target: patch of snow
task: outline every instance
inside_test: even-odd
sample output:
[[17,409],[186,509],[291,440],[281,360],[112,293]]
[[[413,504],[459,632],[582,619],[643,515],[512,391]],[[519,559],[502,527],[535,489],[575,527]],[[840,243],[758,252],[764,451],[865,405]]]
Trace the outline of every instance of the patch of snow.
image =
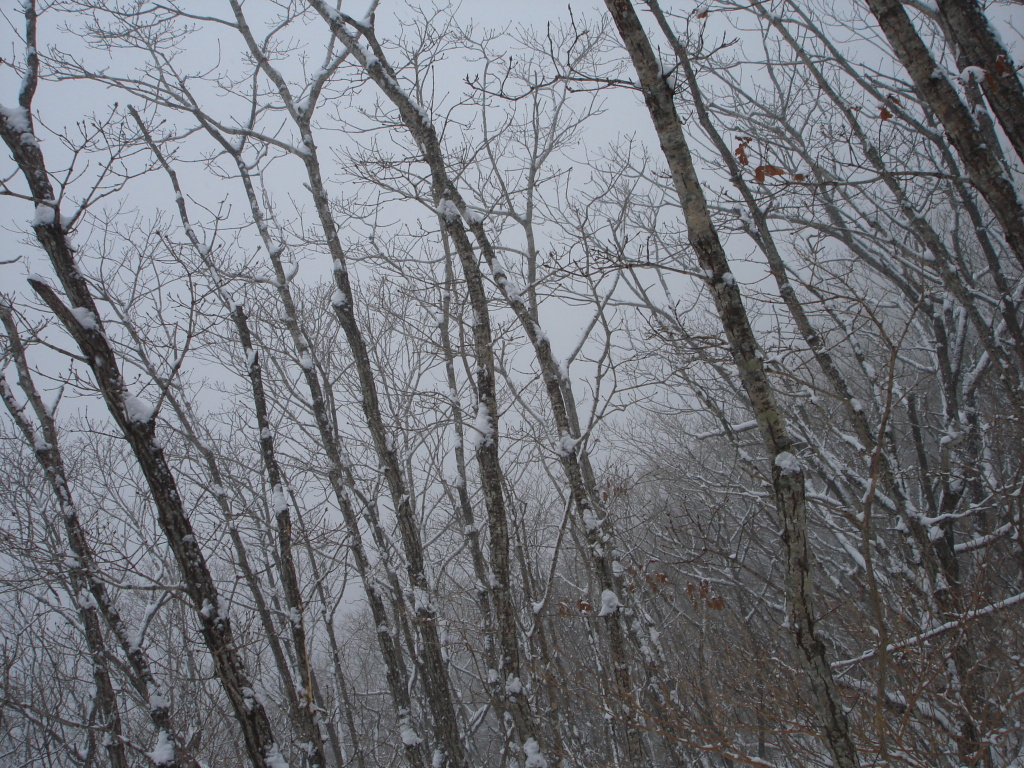
[[242,688],[241,692],[243,696],[243,700],[246,707],[251,711],[254,706],[258,703],[258,700],[255,693],[251,687],[246,686]]
[[401,731],[400,737],[404,746],[408,748],[416,747],[423,741],[412,727],[407,724]]
[[152,750],[145,755],[157,765],[168,765],[175,762],[175,752],[173,742],[166,730],[161,729],[158,735],[156,744]]
[[515,303],[522,303],[522,292],[520,287],[514,280],[510,279],[506,276],[503,284],[509,301]]
[[598,615],[601,617],[609,616],[617,612],[622,605],[616,593],[608,589],[604,589],[601,595],[601,607]]
[[423,589],[419,587],[413,587],[413,596],[414,608],[417,612],[422,611],[431,611],[432,607],[428,593]]
[[524,768],[547,768],[547,762],[542,753],[539,745],[534,738],[531,737],[526,739],[522,747],[525,757],[524,764]]
[[151,710],[155,710],[166,709],[170,707],[169,701],[164,694],[158,691],[154,691],[150,693],[149,700],[149,705]]
[[337,289],[332,293],[330,301],[332,305],[337,308],[345,306],[348,302],[346,295],[339,289]]
[[32,227],[53,224],[55,220],[56,209],[52,204],[40,203],[36,205],[34,217],[31,223]]
[[432,128],[432,122],[429,113],[424,106],[420,104],[414,99],[408,97],[409,101],[417,113],[423,125],[427,128]]
[[32,133],[30,120],[28,112],[22,107],[4,107],[0,106],[0,115],[4,118],[12,132],[18,133],[21,143],[25,145],[34,146],[38,147],[39,143],[37,137]]
[[984,81],[987,74],[986,70],[978,66],[969,66],[961,70],[959,79],[964,85],[972,82],[980,83]]
[[71,312],[75,319],[82,328],[88,330],[98,330],[98,325],[95,317],[89,309],[82,307],[72,307]]
[[28,112],[22,107],[4,107],[0,106],[0,115],[4,118],[7,123],[9,128],[14,132],[21,133],[30,132],[31,128]]
[[676,73],[677,66],[668,63],[663,61],[659,61],[659,73],[662,78],[665,79],[668,85],[673,91],[676,90],[678,83]]
[[209,599],[204,599],[202,606],[199,611],[199,614],[205,619],[209,619],[214,616],[216,610],[214,605]]
[[92,593],[86,590],[84,590],[78,594],[78,602],[80,607],[84,610],[95,610],[99,607]]
[[36,451],[43,451],[48,450],[50,446],[43,435],[41,430],[35,430],[33,433],[33,446]]
[[267,750],[265,761],[268,767],[269,768],[290,768],[288,763],[281,754],[277,743],[275,741]]
[[493,431],[491,417],[486,404],[480,403],[478,407],[475,420],[471,427],[474,433],[469,436],[469,441],[473,448],[478,449],[484,446],[493,439]]
[[790,452],[786,451],[781,451],[775,458],[774,465],[781,470],[782,475],[790,475],[799,473],[802,468],[800,463],[796,456]]
[[450,225],[454,223],[460,216],[459,210],[455,204],[451,199],[443,198],[438,204],[435,210],[439,216],[443,219],[446,224]]
[[272,493],[272,507],[274,512],[279,514],[288,510],[288,501],[283,487],[280,483],[274,486]]
[[124,402],[126,416],[130,422],[137,423],[149,423],[154,417],[156,408],[154,404],[135,396],[130,395],[125,397]]
[[560,439],[556,447],[557,454],[562,458],[568,458],[574,454],[578,441],[567,434],[563,434]]
[[379,58],[363,45],[357,41],[354,46],[363,60],[366,68],[371,68],[379,63]]

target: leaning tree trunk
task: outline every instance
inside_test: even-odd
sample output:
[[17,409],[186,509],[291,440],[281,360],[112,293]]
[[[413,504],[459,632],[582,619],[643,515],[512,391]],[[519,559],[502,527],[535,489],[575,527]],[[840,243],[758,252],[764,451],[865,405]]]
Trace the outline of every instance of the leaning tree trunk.
[[971,180],[985,199],[1003,230],[1003,235],[1019,262],[1024,266],[1024,210],[1011,182],[1006,176],[997,154],[998,147],[990,147],[972,114],[919,35],[902,4],[896,0],[867,0],[867,4],[900,61],[909,74],[915,87],[941,122],[951,142],[958,152]]
[[1024,90],[1017,74],[1017,67],[976,0],[937,0],[937,5],[962,56],[965,65],[979,67],[985,71],[980,83],[991,107],[1020,160],[1024,163]]
[[[277,526],[278,557],[280,576],[288,611],[287,622],[290,628],[302,694],[301,699],[297,696],[287,664],[281,654],[279,641],[271,624],[255,579],[248,579],[261,613],[282,679],[288,688],[286,694],[292,706],[292,717],[306,747],[309,764],[313,768],[326,768],[324,739],[313,696],[317,686],[309,655],[309,645],[303,615],[303,601],[293,551],[292,523],[284,476],[277,458],[274,433],[271,427],[260,357],[253,346],[244,306],[236,301],[229,310],[248,366],[247,373],[257,419],[260,452],[271,494],[271,503]],[[182,224],[194,248],[200,253],[204,252],[190,221],[177,175],[154,140],[138,112],[129,105],[128,110],[138,126],[143,138],[167,174],[173,187]],[[245,557],[240,539],[232,537],[241,559]],[[341,756],[337,753],[336,762],[341,765]]]
[[75,252],[62,221],[57,200],[39,143],[34,134],[31,110],[38,74],[35,41],[36,16],[33,2],[25,4],[29,67],[19,99],[19,107],[0,109],[0,133],[26,181],[37,209],[33,227],[36,239],[49,258],[70,306],[42,279],[30,277],[29,284],[73,338],[92,373],[109,413],[131,448],[151,492],[159,524],[172,551],[214,667],[242,733],[247,752],[257,768],[269,768],[281,758],[265,709],[254,693],[235,641],[232,625],[178,491],[175,475],[165,457],[163,446],[157,438],[155,412],[128,392],[117,358],[106,332],[90,287],[76,264]]
[[604,0],[633,63],[685,216],[690,242],[705,273],[738,373],[756,418],[772,467],[772,480],[776,504],[783,526],[786,586],[790,622],[813,695],[813,704],[824,728],[826,742],[839,768],[853,768],[860,764],[822,642],[816,634],[812,594],[812,578],[806,519],[805,479],[781,411],[776,402],[740,292],[707,207],[675,107],[673,91],[663,74],[661,66],[630,0]]
[[[33,446],[35,457],[57,500],[70,550],[68,577],[72,599],[82,623],[82,629],[92,668],[96,712],[99,726],[105,734],[102,740],[111,768],[128,768],[119,703],[110,672],[110,661],[100,621],[101,601],[107,597],[102,582],[95,570],[95,560],[81,524],[65,471],[53,418],[46,410],[30,376],[23,346],[9,305],[0,306],[0,314],[19,376],[19,385],[28,398],[39,420],[39,430],[35,428],[17,401],[5,378],[0,377],[0,396],[29,446]],[[159,765],[177,764],[173,756],[170,761]],[[158,740],[166,737],[164,731],[159,731]]]

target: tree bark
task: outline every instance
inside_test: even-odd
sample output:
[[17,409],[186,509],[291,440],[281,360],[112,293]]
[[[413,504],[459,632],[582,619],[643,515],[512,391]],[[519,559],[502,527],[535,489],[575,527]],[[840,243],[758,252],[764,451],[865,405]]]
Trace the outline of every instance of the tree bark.
[[771,471],[776,505],[783,527],[787,600],[791,628],[807,674],[815,708],[824,729],[826,741],[838,767],[853,768],[860,763],[821,639],[816,635],[812,591],[811,556],[807,539],[805,480],[780,408],[777,404],[734,276],[708,211],[674,104],[674,94],[662,72],[662,68],[630,0],[606,0],[606,5],[627,50],[640,81],[641,88],[683,210],[691,245],[705,274],[744,389],[753,410],[772,466]]
[[966,65],[980,67],[986,71],[981,81],[981,87],[993,111],[1020,160],[1024,163],[1024,89],[1017,74],[1018,69],[977,0],[937,0],[938,8],[948,27]]
[[1024,210],[996,154],[998,148],[988,146],[969,110],[946,75],[939,67],[919,35],[905,9],[898,0],[865,0],[900,61],[908,72],[916,89],[939,119],[963,163],[971,180],[985,199],[1003,230],[1004,237],[1019,262],[1024,266]]
[[[244,737],[247,752],[258,768],[270,768],[268,762],[280,753],[264,708],[252,690],[247,673],[236,646],[231,624],[181,499],[174,476],[155,433],[155,414],[139,414],[131,401],[88,283],[76,265],[74,251],[67,237],[41,149],[34,135],[31,108],[37,74],[32,66],[19,98],[18,112],[8,109],[0,110],[0,133],[27,183],[39,213],[33,226],[37,241],[45,251],[72,307],[68,307],[48,284],[37,278],[29,278],[30,285],[75,341],[91,369],[108,410],[131,449],[151,491],[158,521],[177,562],[187,593],[192,602],[204,641]],[[35,57],[35,6],[29,2],[25,8],[29,31],[30,59]]]

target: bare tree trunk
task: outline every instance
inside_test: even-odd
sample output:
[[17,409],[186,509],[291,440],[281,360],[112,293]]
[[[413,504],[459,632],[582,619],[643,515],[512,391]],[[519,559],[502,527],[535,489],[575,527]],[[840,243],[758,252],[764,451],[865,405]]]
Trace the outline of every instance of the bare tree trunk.
[[[980,78],[981,85],[991,107],[1021,161],[1024,162],[1024,89],[1017,74],[1017,67],[976,0],[937,0],[938,7],[967,66],[981,67],[984,71],[984,76]],[[969,73],[968,78],[975,79]]]
[[970,178],[989,205],[1001,226],[1005,239],[1020,263],[1024,265],[1024,210],[997,157],[998,147],[989,147],[970,112],[943,71],[938,66],[901,3],[896,0],[867,0],[867,4],[919,92],[940,120],[968,172]]
[[286,83],[273,67],[249,30],[239,2],[232,0],[231,4],[239,30],[260,67],[277,88],[301,131],[305,147],[303,158],[315,209],[334,265],[333,272],[338,290],[332,303],[350,349],[360,384],[360,393],[364,416],[389,489],[403,546],[407,575],[413,592],[415,624],[422,644],[424,680],[434,728],[444,764],[460,767],[465,765],[465,753],[458,727],[457,716],[437,624],[437,615],[430,599],[431,590],[426,572],[423,545],[410,493],[397,455],[397,444],[391,438],[381,412],[375,379],[365,341],[355,315],[355,302],[348,276],[346,255],[342,247],[321,174],[316,148],[310,128],[313,100],[303,109],[298,109]]
[[485,657],[489,666],[498,669],[495,648],[496,631],[490,591],[490,571],[480,543],[480,533],[469,492],[466,453],[465,417],[459,397],[455,366],[455,356],[451,341],[452,295],[456,288],[450,239],[445,236],[443,240],[445,251],[445,287],[441,302],[441,320],[438,328],[452,413],[452,421],[455,438],[454,452],[458,485],[455,490],[457,499],[456,507],[463,523],[463,534],[469,548],[477,583],[475,589],[484,631]]
[[[309,546],[308,557],[316,591],[321,603],[322,619],[328,642],[328,649],[331,659],[336,690],[345,721],[351,742],[353,757],[357,768],[367,768],[366,756],[362,744],[362,740],[355,723],[354,712],[349,691],[349,684],[341,664],[341,651],[334,625],[334,615],[328,609],[328,595],[324,583],[326,576],[322,571],[315,555]],[[339,760],[339,768],[345,765],[345,760]]]
[[[513,603],[511,597],[510,539],[498,445],[498,418],[493,343],[488,305],[481,271],[466,229],[461,220],[458,194],[447,177],[444,160],[437,135],[425,115],[400,88],[370,28],[338,13],[320,0],[310,0],[310,4],[327,21],[338,40],[357,57],[375,83],[398,108],[404,123],[416,140],[431,171],[433,197],[444,231],[454,247],[462,266],[469,299],[475,318],[472,328],[476,361],[477,427],[476,453],[487,514],[491,573],[490,595],[501,657],[497,672],[505,690],[501,705],[513,718],[519,740],[528,756],[529,768],[540,768],[545,763],[541,753],[543,742],[522,683],[524,677]],[[367,37],[373,50],[372,57],[345,28],[343,22],[351,24]],[[348,298],[346,271],[338,270],[335,275],[341,295]],[[414,563],[410,563],[410,575],[412,579]],[[432,666],[428,657],[428,674]]]
[[759,426],[772,467],[772,481],[778,511],[782,520],[787,595],[791,627],[808,676],[815,708],[824,728],[826,741],[836,763],[842,768],[854,768],[859,762],[822,642],[816,635],[812,593],[812,576],[807,533],[804,476],[781,411],[775,400],[737,284],[709,214],[674,104],[674,93],[662,73],[662,69],[630,0],[606,0],[606,4],[638,74],[645,101],[671,172],[687,224],[691,244],[704,271],[741,380]]
[[[75,263],[74,250],[68,240],[42,153],[34,136],[31,110],[37,75],[36,65],[31,65],[16,109],[0,111],[0,132],[27,183],[40,214],[33,225],[37,241],[46,253],[72,307],[68,307],[47,283],[32,277],[28,282],[75,341],[93,373],[108,410],[132,450],[152,494],[159,523],[178,564],[187,594],[191,599],[204,640],[244,738],[247,752],[258,768],[269,768],[279,753],[265,709],[252,690],[246,670],[237,649],[231,625],[177,489],[176,480],[155,433],[155,412],[129,395],[88,284]],[[31,59],[35,59],[35,18],[34,3],[25,4]]]
[[[64,469],[54,421],[44,406],[31,378],[23,347],[10,304],[2,303],[0,307],[0,314],[19,376],[19,385],[27,396],[40,423],[40,435],[25,415],[4,378],[0,378],[0,396],[28,444],[33,446],[36,459],[57,500],[74,563],[68,570],[72,598],[83,624],[83,633],[89,653],[95,690],[95,704],[100,727],[104,733],[102,740],[111,768],[128,768],[122,729],[120,709],[111,677],[108,653],[100,621],[101,605],[95,594],[100,592],[100,600],[106,601],[105,589],[95,569],[95,560],[80,522]],[[170,729],[158,731],[158,742],[162,736],[174,740]],[[177,765],[173,757],[161,765]]]
[[[855,113],[824,77],[820,68],[794,37],[786,25],[778,17],[768,17],[769,21],[793,49],[822,91],[842,114],[863,149],[864,155],[894,197],[902,214],[922,244],[933,256],[936,273],[946,288],[963,306],[980,341],[998,368],[1002,382],[1017,411],[1024,415],[1024,405],[1012,361],[978,310],[977,303],[971,294],[971,286],[965,285],[963,270],[959,270],[942,237],[909,199],[897,176],[885,164],[878,149],[866,133]],[[974,223],[978,238],[1001,294],[1000,310],[1007,328],[1017,343],[1016,352],[1018,366],[1024,366],[1024,336],[1017,318],[1017,306],[976,208],[967,191],[959,182],[955,182],[960,196]],[[947,147],[940,142],[940,150],[949,156],[950,166],[954,163]],[[951,174],[958,175],[956,167],[950,167]],[[832,48],[831,53],[838,58],[840,53]],[[818,34],[825,46],[831,45]],[[864,440],[858,427],[858,439]],[[804,20],[810,25],[810,19],[803,15]]]
[[[276,457],[273,432],[269,420],[266,394],[263,386],[262,365],[257,352],[254,348],[243,305],[235,303],[232,317],[248,368],[248,375],[256,414],[261,456],[271,492],[271,504],[276,522],[280,574],[288,607],[287,620],[291,630],[297,670],[301,683],[301,701],[293,685],[292,678],[259,586],[248,565],[244,547],[239,537],[232,532],[232,538],[258,607],[280,671],[292,709],[293,718],[303,741],[308,747],[307,757],[314,768],[325,766],[324,744],[312,696],[316,686],[310,664],[303,615],[303,603],[293,553],[290,511],[283,476]],[[173,187],[183,226],[197,252],[202,247],[190,223],[177,176],[135,109],[129,105],[129,111],[139,128],[145,141],[168,175]],[[223,502],[222,493],[217,498]],[[336,762],[341,763],[340,754]]]
[[[469,209],[448,172],[437,131],[422,108],[399,87],[371,27],[334,12],[320,0],[308,0],[333,29],[337,38],[360,60],[372,80],[393,103],[431,171],[432,191],[445,234],[451,239],[462,265],[469,299],[477,320],[473,327],[477,368],[478,418],[485,418],[488,430],[477,450],[491,536],[491,565],[499,586],[492,596],[501,646],[509,668],[518,668],[520,654],[514,629],[513,608],[505,594],[510,574],[507,550],[509,543],[507,516],[501,491],[501,471],[497,448],[497,418],[489,317],[482,273],[469,233],[473,235],[483,260],[490,267],[497,287],[516,316],[536,355],[559,437],[558,453],[581,525],[586,532],[590,562],[603,594],[615,595],[616,609],[601,614],[607,633],[619,708],[617,715],[626,733],[626,756],[631,766],[643,760],[643,747],[640,733],[635,726],[636,707],[629,703],[634,695],[628,644],[629,631],[624,611],[620,609],[621,583],[615,571],[612,522],[594,500],[594,482],[567,381],[562,374],[547,339],[526,302],[498,260],[481,218]],[[522,740],[536,730],[527,700],[513,695],[509,704]],[[344,24],[351,25],[367,38],[372,52],[362,49]]]

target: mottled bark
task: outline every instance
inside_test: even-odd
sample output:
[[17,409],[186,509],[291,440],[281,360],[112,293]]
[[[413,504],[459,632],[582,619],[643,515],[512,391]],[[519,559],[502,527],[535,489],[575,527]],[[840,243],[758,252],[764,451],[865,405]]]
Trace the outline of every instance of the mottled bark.
[[1018,69],[977,0],[937,0],[937,6],[951,33],[953,40],[960,51],[964,66],[981,67],[985,73],[981,80],[981,87],[994,113],[1020,160],[1024,163],[1024,91],[1017,73]]
[[[330,25],[335,36],[359,60],[372,80],[398,109],[403,122],[416,141],[431,173],[433,198],[445,233],[453,245],[462,267],[469,302],[474,314],[472,329],[476,362],[477,426],[479,430],[476,453],[487,514],[491,576],[490,595],[500,651],[499,680],[506,688],[503,697],[499,691],[496,697],[502,709],[512,716],[520,743],[532,739],[540,746],[543,740],[521,682],[524,678],[512,597],[508,519],[503,490],[503,476],[499,457],[498,414],[492,331],[483,278],[474,249],[460,217],[465,207],[447,174],[447,169],[437,134],[427,115],[399,86],[371,29],[339,14],[320,0],[310,0],[310,4]],[[345,28],[347,22],[370,42],[372,54],[359,44],[358,37]],[[350,295],[340,281],[341,272],[336,272],[340,291],[346,296]]]
[[606,0],[606,5],[624,43],[640,81],[642,92],[664,155],[669,166],[688,229],[689,241],[704,272],[744,390],[754,413],[769,457],[776,505],[782,524],[787,598],[791,628],[806,671],[813,702],[834,760],[842,768],[853,768],[860,763],[826,657],[825,646],[816,634],[812,592],[812,576],[807,531],[804,473],[794,453],[795,449],[765,371],[761,354],[727,258],[710,217],[674,103],[674,93],[663,75],[661,65],[629,0]]
[[[155,415],[140,415],[130,404],[128,392],[89,285],[77,266],[40,147],[32,131],[31,102],[35,86],[34,72],[19,96],[20,124],[13,124],[10,109],[0,113],[0,133],[27,183],[36,206],[46,212],[33,223],[36,239],[46,254],[71,306],[67,305],[45,281],[30,277],[30,285],[75,341],[90,369],[109,412],[130,447],[151,491],[159,523],[177,563],[205,643],[242,733],[248,754],[258,768],[269,767],[267,762],[278,750],[266,712],[254,694],[236,645],[231,625],[203,553],[199,547],[188,516],[178,492],[176,481],[155,433]],[[34,29],[34,13],[31,2],[26,12]]]
[[39,431],[33,426],[16,400],[5,379],[0,378],[0,397],[29,445],[33,446],[35,457],[58,501],[65,532],[74,560],[67,573],[72,599],[82,623],[82,630],[92,669],[98,730],[111,768],[129,768],[123,736],[120,706],[112,680],[107,648],[100,619],[100,609],[94,596],[94,586],[100,583],[94,567],[94,560],[79,519],[66,477],[57,441],[56,429],[29,377],[24,352],[10,306],[1,305],[0,313],[19,375],[19,384],[28,397],[40,421]]
[[988,146],[970,111],[919,35],[904,7],[896,0],[865,0],[900,61],[910,76],[915,87],[943,125],[951,143],[956,149],[972,182],[985,199],[1000,225],[1007,243],[1020,263],[1024,266],[1024,211],[1011,182],[1006,176],[997,154],[997,148]]

